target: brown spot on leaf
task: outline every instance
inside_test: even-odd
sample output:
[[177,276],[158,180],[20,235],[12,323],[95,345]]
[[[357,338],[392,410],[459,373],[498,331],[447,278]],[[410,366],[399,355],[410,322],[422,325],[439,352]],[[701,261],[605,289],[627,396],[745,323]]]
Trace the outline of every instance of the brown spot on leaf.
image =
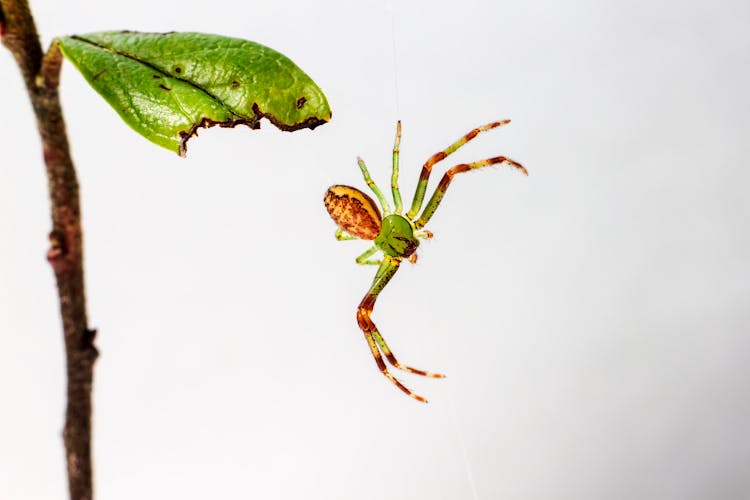
[[307,101],[307,99],[303,96],[304,97],[300,97],[296,102],[296,107],[297,109],[301,109]]
[[164,85],[165,84],[160,84],[159,87],[166,91],[171,91],[172,89]]
[[153,74],[151,78],[158,79],[162,78],[162,76],[157,74]]
[[240,85],[240,83],[236,81],[232,81],[231,84],[232,88],[238,88]]
[[174,72],[178,74],[182,73],[182,68],[180,66],[176,66],[178,67],[175,67]]

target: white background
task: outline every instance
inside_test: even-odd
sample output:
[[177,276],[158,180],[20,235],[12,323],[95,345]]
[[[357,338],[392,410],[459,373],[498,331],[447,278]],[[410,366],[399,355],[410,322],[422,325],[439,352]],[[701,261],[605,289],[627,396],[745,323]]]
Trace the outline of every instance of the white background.
[[[330,99],[334,120],[312,132],[282,133],[266,123],[261,131],[212,129],[190,142],[187,160],[158,148],[131,131],[67,63],[64,67],[61,92],[81,184],[90,324],[99,330],[95,386],[95,483],[99,499],[604,499],[744,499],[750,497],[750,380],[748,373],[750,314],[750,164],[750,4],[741,1],[415,2],[295,2],[31,0],[45,47],[55,35],[111,29],[205,31],[256,40],[288,55],[317,81]],[[0,49],[0,499],[64,499],[67,493],[61,432],[64,410],[64,362],[54,278],[44,258],[50,222],[39,141],[20,77],[8,52]],[[373,316],[402,362],[448,374],[444,381],[404,375],[402,381],[431,401],[424,406],[406,397],[379,374],[355,320],[355,310],[375,271],[354,265],[364,242],[337,242],[321,199],[329,184],[364,185],[354,160],[360,154],[385,188],[396,119],[403,119],[402,175],[405,198],[410,198],[423,160],[474,127],[499,118],[513,118],[510,126],[482,135],[456,155],[456,163],[504,154],[528,166],[529,178],[503,167],[457,177],[431,224],[435,239],[422,245],[417,266],[405,265],[381,296]]]

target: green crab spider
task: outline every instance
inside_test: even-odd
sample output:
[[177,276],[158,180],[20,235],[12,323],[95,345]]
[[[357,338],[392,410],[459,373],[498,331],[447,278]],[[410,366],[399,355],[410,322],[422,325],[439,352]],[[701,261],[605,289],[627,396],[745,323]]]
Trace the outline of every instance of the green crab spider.
[[[396,135],[393,149],[391,187],[394,206],[393,210],[381,191],[372,179],[364,161],[357,157],[357,162],[366,182],[379,201],[382,213],[372,198],[359,189],[343,185],[334,185],[327,190],[324,199],[326,209],[338,227],[335,234],[337,240],[351,240],[358,239],[374,241],[373,245],[355,259],[358,264],[379,266],[370,288],[358,306],[357,322],[365,337],[379,370],[404,393],[421,402],[428,402],[425,398],[416,394],[406,387],[389,372],[382,356],[395,368],[408,372],[432,378],[444,378],[443,374],[429,372],[404,365],[397,360],[371,318],[376,299],[395,274],[404,259],[415,264],[420,239],[429,239],[433,234],[424,228],[435,212],[455,175],[496,164],[505,164],[520,170],[524,175],[528,175],[526,169],[520,164],[504,156],[499,156],[467,164],[459,164],[447,170],[421,214],[417,216],[422,206],[427,186],[433,166],[447,157],[481,133],[508,124],[511,120],[501,120],[473,129],[445,149],[432,155],[423,166],[410,209],[405,213],[398,184],[399,166],[399,150],[401,135],[401,121],[397,123]],[[379,252],[383,254],[381,258],[372,257]]]

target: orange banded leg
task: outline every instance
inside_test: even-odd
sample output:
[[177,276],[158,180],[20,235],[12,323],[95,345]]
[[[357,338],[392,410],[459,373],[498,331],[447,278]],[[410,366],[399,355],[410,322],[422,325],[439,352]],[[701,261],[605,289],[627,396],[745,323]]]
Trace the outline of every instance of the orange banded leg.
[[428,372],[423,370],[413,368],[399,363],[390,350],[382,335],[378,331],[374,331],[372,334],[381,351],[392,366],[407,372],[423,376],[434,378],[443,378],[446,376],[442,374]]
[[426,225],[439,205],[444,195],[454,176],[458,174],[481,168],[496,164],[506,164],[520,170],[524,175],[528,175],[527,171],[521,164],[503,156],[491,158],[467,164],[460,164],[453,167],[445,173],[440,182],[433,195],[425,207],[419,219],[414,222],[415,227],[419,229]]
[[510,123],[509,119],[489,123],[489,124],[476,128],[470,131],[445,149],[431,156],[423,166],[410,210],[406,213],[406,217],[413,220],[421,209],[432,168],[437,163],[441,161],[474,138],[480,133]]
[[369,346],[376,363],[382,374],[407,395],[421,402],[427,402],[425,398],[414,393],[394,377],[389,371],[383,360],[384,353],[389,362],[398,368],[425,376],[439,377],[439,375],[403,366],[396,359],[386,345],[371,318],[375,302],[379,294],[397,271],[401,263],[400,259],[385,256],[372,285],[358,307],[357,320]]

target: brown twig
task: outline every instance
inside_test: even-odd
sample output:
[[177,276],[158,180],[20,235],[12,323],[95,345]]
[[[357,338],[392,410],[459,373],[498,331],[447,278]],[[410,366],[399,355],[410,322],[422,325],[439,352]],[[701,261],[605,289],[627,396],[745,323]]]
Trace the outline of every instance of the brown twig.
[[91,393],[93,377],[93,366],[98,353],[94,345],[95,331],[88,329],[85,305],[82,238],[77,176],[69,151],[64,121],[58,95],[59,74],[62,56],[55,42],[47,53],[43,54],[32,15],[27,0],[0,0],[0,34],[3,43],[15,58],[23,76],[37,121],[37,126],[41,137],[51,203],[52,230],[49,237],[51,245],[47,256],[56,277],[64,335],[67,364],[67,410],[63,435],[65,447],[71,500],[92,500],[91,428]]

